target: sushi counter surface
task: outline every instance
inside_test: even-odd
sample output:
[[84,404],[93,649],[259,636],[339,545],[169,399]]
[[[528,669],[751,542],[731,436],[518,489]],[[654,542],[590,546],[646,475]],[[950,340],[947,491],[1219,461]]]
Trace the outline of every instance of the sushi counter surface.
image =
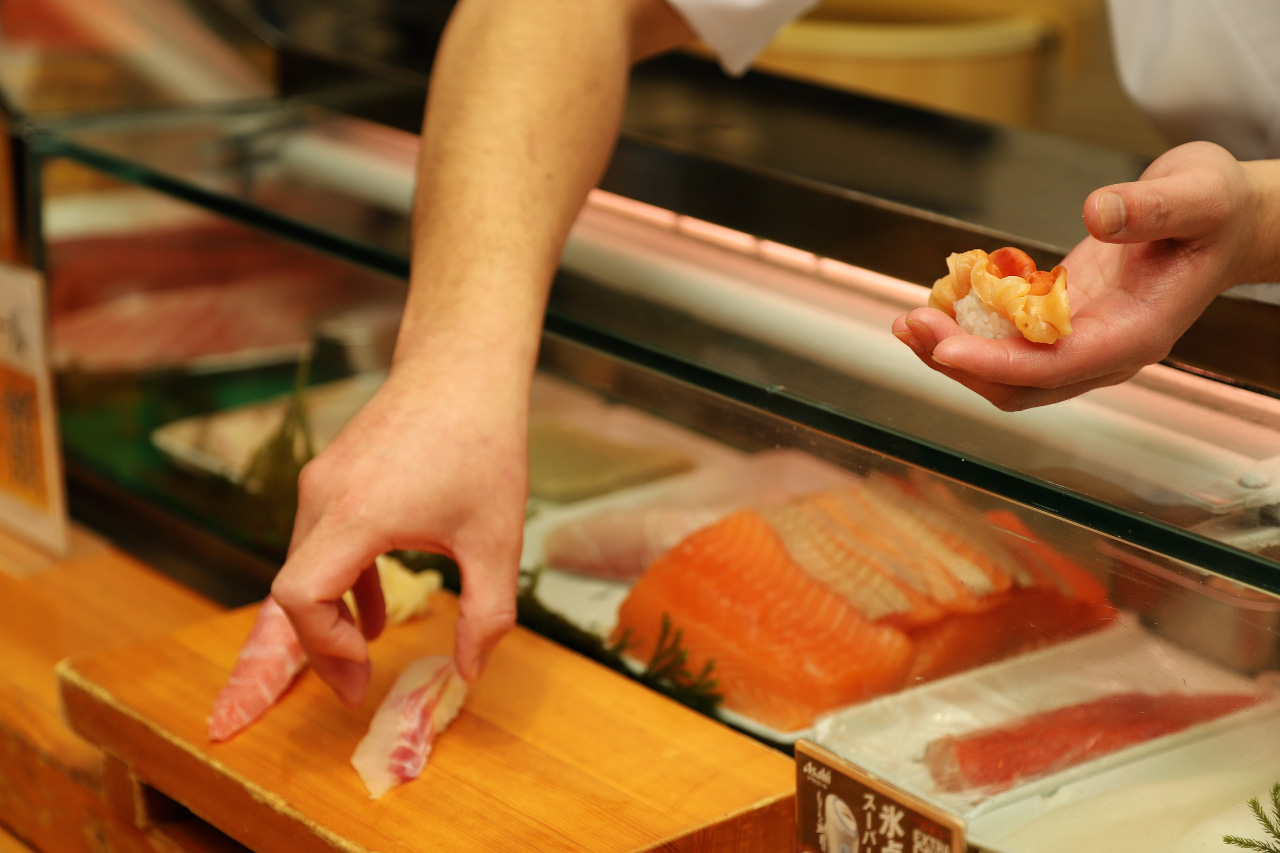
[[437,743],[422,777],[373,802],[347,760],[396,672],[416,656],[450,647],[456,600],[438,594],[428,618],[393,628],[373,645],[374,674],[368,700],[358,709],[343,706],[308,672],[264,719],[228,743],[211,746],[206,739],[207,713],[252,622],[255,607],[227,612],[85,531],[77,531],[72,555],[56,561],[0,533],[0,590],[6,602],[0,637],[0,849],[69,851],[274,850],[491,850],[658,851],[785,850],[794,847],[794,764],[790,759],[520,628],[494,654],[487,677],[473,689],[463,712]]
[[72,853],[109,850],[119,853],[181,849],[168,835],[141,829],[117,807],[125,775],[99,748],[74,734],[61,719],[55,669],[59,659],[157,635],[217,615],[221,608],[119,551],[91,533],[78,528],[73,531],[71,553],[58,560],[0,531],[0,598],[5,604],[0,623],[0,798],[0,851],[36,849]]
[[779,851],[794,845],[794,766],[792,760],[520,628],[500,644],[482,681],[473,687],[460,716],[437,741],[422,776],[372,801],[349,761],[394,676],[421,655],[450,650],[457,600],[440,593],[426,618],[390,628],[372,646],[374,673],[366,703],[354,709],[341,705],[313,673],[308,672],[263,719],[225,744],[207,742],[207,717],[257,611],[253,606],[191,625],[170,634],[68,660],[59,667],[65,716],[75,730],[120,758],[136,776],[254,850],[395,850],[664,851]]

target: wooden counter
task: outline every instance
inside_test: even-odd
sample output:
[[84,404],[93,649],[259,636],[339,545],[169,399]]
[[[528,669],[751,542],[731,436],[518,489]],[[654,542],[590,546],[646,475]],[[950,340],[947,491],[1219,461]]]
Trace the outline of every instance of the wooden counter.
[[348,760],[395,675],[417,656],[451,650],[457,600],[440,592],[428,617],[392,628],[371,645],[374,670],[368,697],[360,708],[343,707],[314,674],[307,671],[269,715],[227,744],[210,745],[205,738],[206,717],[257,611],[253,606],[182,628],[173,634],[71,659],[60,667],[65,713],[72,727],[120,758],[147,790],[158,790],[235,839],[260,851],[572,851],[735,851],[773,853],[794,848],[794,761],[519,627],[501,643],[459,717],[437,742],[423,776],[371,801]]
[[158,636],[222,612],[219,607],[119,551],[86,530],[74,529],[71,554],[60,560],[0,531],[0,601],[5,602],[0,624],[0,800],[0,851],[33,849],[69,853],[130,853],[172,848],[167,839],[138,827],[109,807],[107,793],[113,777],[101,751],[72,732],[61,720],[55,666],[64,657]]
[[[0,624],[0,853],[147,853],[244,851],[237,838],[258,850],[407,849],[405,839],[433,838],[441,849],[722,851],[791,849],[794,842],[794,765],[788,759],[525,630],[505,640],[465,711],[438,746],[424,778],[370,802],[346,761],[374,706],[344,709],[313,676],[305,675],[271,716],[229,744],[211,748],[203,739],[204,717],[252,617],[252,609],[228,612],[79,527],[69,556],[59,560],[0,532],[0,592],[7,614]],[[399,664],[448,639],[456,603],[446,595],[435,618],[391,632],[376,643],[372,698],[384,691]],[[55,672],[60,668],[66,682],[64,706]],[[396,828],[417,819],[412,834]]]

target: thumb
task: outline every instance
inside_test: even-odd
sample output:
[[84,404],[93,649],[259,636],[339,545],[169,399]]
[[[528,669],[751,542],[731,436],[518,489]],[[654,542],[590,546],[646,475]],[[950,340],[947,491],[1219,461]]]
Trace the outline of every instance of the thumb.
[[1093,237],[1106,243],[1145,243],[1168,239],[1192,239],[1204,236],[1219,227],[1226,213],[1219,182],[1206,179],[1204,171],[1187,170],[1162,177],[1099,188],[1087,197],[1084,207],[1084,223]]

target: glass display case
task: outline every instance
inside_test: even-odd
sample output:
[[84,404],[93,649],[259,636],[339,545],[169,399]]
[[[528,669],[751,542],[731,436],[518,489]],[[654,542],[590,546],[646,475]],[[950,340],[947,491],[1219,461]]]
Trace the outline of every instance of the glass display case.
[[[784,751],[805,738],[968,823],[970,844],[990,851],[1190,850],[1255,829],[1246,803],[1280,778],[1275,670],[1280,649],[1280,406],[1267,375],[1197,344],[1196,357],[1147,368],[1127,383],[1041,409],[1005,414],[920,363],[888,331],[892,317],[923,302],[949,251],[1017,245],[1050,262],[1077,237],[1076,197],[1141,169],[1136,159],[1059,139],[971,123],[759,75],[733,84],[701,60],[677,56],[639,69],[622,145],[575,226],[551,295],[532,406],[530,499],[522,565],[521,622]],[[287,543],[297,470],[373,393],[387,368],[407,271],[416,115],[401,105],[397,121],[375,121],[349,87],[291,88],[272,98],[25,122],[26,248],[48,277],[63,434],[74,507],[103,525],[174,544],[190,581],[234,604],[262,596]],[[1045,204],[1010,203],[1008,187],[1030,177]],[[323,60],[300,52],[275,57],[294,74]],[[410,567],[452,568],[442,555],[403,554]],[[864,822],[864,845],[895,838]]]

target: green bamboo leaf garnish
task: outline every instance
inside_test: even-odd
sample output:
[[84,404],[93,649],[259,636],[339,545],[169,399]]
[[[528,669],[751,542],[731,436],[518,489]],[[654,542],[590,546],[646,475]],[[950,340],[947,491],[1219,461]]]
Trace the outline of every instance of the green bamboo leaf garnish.
[[1228,835],[1223,837],[1223,841],[1227,844],[1249,850],[1260,851],[1264,853],[1280,853],[1280,781],[1272,787],[1270,794],[1270,802],[1273,818],[1268,816],[1257,798],[1250,798],[1248,804],[1256,819],[1273,841],[1261,841]]
[[299,363],[295,385],[279,427],[255,452],[246,469],[243,480],[246,491],[260,500],[270,520],[272,527],[287,536],[296,514],[298,499],[298,478],[304,465],[316,455],[308,419],[305,399],[309,372],[309,359],[303,358]]

